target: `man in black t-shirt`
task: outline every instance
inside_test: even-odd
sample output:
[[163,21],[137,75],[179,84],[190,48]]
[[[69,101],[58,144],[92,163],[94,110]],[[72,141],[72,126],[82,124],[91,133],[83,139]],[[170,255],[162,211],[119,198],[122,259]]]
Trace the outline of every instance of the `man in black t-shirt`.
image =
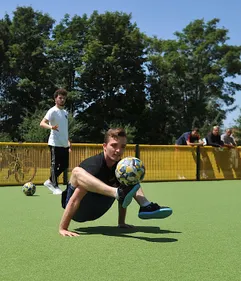
[[172,214],[172,209],[168,207],[162,207],[155,203],[149,202],[145,196],[139,184],[132,186],[121,186],[115,176],[115,169],[117,164],[120,160],[125,150],[127,140],[125,131],[120,128],[108,130],[105,136],[103,147],[103,152],[97,155],[91,157],[83,161],[80,166],[73,169],[70,180],[66,190],[62,193],[62,205],[65,210],[62,217],[59,228],[59,233],[63,236],[80,236],[76,233],[68,230],[71,219],[80,222],[95,220],[100,217],[109,210],[116,198],[119,202],[119,214],[118,223],[119,227],[123,227],[128,228],[132,226],[125,223],[126,211],[127,206],[131,203],[133,196],[140,206],[138,217],[143,219],[156,218],[166,218]]
[[211,132],[210,131],[206,137],[206,141],[208,146],[219,147],[223,147],[224,145],[223,140],[222,142],[221,137],[219,131],[219,126],[214,126]]
[[[111,207],[115,200],[115,198],[92,192],[88,192],[83,198],[77,212],[73,217],[73,220],[80,222],[94,220],[100,217]],[[103,152],[99,154],[86,159],[82,162],[79,166],[92,175],[106,184],[113,187],[117,187],[120,185],[115,176],[115,169],[117,165],[117,161],[110,169],[107,165],[105,159]],[[65,205],[67,204],[74,191],[74,190],[69,183]]]

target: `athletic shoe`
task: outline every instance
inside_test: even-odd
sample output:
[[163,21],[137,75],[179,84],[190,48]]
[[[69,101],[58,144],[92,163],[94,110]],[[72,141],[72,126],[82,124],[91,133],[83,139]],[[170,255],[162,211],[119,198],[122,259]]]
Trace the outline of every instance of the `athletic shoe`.
[[53,192],[54,195],[61,195],[62,194],[62,190],[58,187],[57,186]]
[[118,188],[117,193],[118,191],[118,200],[121,204],[123,208],[127,208],[127,207],[131,202],[133,197],[136,193],[140,187],[140,184],[135,184],[137,185],[127,186],[122,185]]
[[139,214],[138,212],[138,217],[142,219],[162,219],[166,218],[172,214],[172,209],[168,207],[164,206],[159,206],[158,204],[154,203],[151,202],[150,204],[144,207],[140,207]]
[[49,179],[44,182],[44,186],[46,186],[53,194],[55,190],[55,188],[51,181]]

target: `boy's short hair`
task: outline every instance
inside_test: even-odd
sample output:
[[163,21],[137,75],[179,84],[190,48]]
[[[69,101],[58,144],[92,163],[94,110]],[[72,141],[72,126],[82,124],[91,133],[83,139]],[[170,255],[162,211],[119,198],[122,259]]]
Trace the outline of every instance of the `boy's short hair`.
[[110,137],[111,138],[118,139],[118,137],[127,137],[126,134],[125,130],[122,128],[110,128],[105,134],[104,139],[104,143],[108,143]]
[[67,92],[64,88],[61,88],[57,89],[54,93],[54,99],[58,97],[58,95],[62,95],[66,97],[67,97]]

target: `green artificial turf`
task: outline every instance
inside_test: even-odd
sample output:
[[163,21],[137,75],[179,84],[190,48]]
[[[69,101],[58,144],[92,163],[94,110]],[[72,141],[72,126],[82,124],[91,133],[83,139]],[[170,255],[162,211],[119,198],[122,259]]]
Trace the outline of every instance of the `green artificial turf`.
[[139,207],[134,201],[128,209],[126,223],[134,224],[137,228],[130,230],[123,230],[116,228],[117,218],[117,204],[115,203],[111,210],[97,221],[86,223],[71,223],[70,229],[80,231],[80,237],[61,237],[58,233],[58,225],[63,211],[60,205],[60,196],[51,194],[44,186],[37,186],[37,191],[34,196],[28,197],[23,194],[20,187],[0,187],[0,280],[5,281],[49,281],[75,280],[90,281],[108,280],[123,281],[133,280],[198,281],[211,281],[240,280],[241,276],[240,264],[241,242],[241,181],[209,181],[207,182],[185,182],[147,183],[143,184],[144,191],[149,200],[172,207],[174,212],[172,216],[163,220],[140,220],[137,215]]

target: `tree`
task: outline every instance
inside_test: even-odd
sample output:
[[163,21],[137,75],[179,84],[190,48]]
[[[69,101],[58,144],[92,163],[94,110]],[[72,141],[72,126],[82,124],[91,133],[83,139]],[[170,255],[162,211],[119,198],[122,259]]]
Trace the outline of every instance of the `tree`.
[[233,128],[233,131],[234,137],[237,143],[237,145],[239,145],[240,147],[241,143],[241,110],[240,108],[240,113],[237,119],[233,121],[235,121]]
[[1,139],[4,140],[6,139],[5,136],[8,135],[7,140],[9,137],[11,141],[11,137],[7,131],[6,120],[8,119],[9,113],[9,107],[8,101],[6,98],[8,89],[11,85],[12,81],[11,75],[9,75],[10,71],[9,62],[7,55],[7,52],[9,48],[10,44],[10,29],[11,23],[10,19],[8,15],[7,15],[3,18],[5,19],[0,20],[0,118],[1,122],[0,123],[0,127]]
[[40,122],[46,114],[46,110],[44,109],[37,109],[34,113],[26,111],[25,116],[23,119],[22,123],[19,124],[19,129],[21,140],[25,142],[41,142],[43,143],[48,141],[49,131],[40,127]]
[[233,110],[234,95],[236,91],[241,90],[241,85],[230,80],[240,74],[241,68],[240,58],[241,46],[230,46],[225,42],[229,39],[227,35],[228,30],[217,27],[219,19],[214,19],[206,23],[202,20],[197,20],[191,23],[181,32],[175,32],[177,40],[163,40],[153,39],[150,44],[148,71],[148,93],[150,97],[150,111],[151,119],[158,119],[152,131],[157,132],[152,136],[161,143],[170,143],[174,135],[178,135],[185,130],[190,130],[192,126],[201,127],[210,127],[213,125],[221,124],[227,110]]
[[105,122],[109,123],[113,122],[118,123],[130,124],[130,125],[138,128],[139,116],[145,107],[145,91],[144,93],[145,74],[143,64],[145,60],[144,55],[144,40],[142,35],[136,25],[131,23],[131,16],[124,13],[115,12],[115,13],[108,12],[100,15],[95,11],[91,16],[88,22],[87,42],[84,47],[83,64],[79,71],[79,76],[77,86],[80,90],[85,107],[78,111],[77,118],[88,124],[88,128],[84,133],[87,140],[96,142],[102,141],[102,137],[100,133],[104,126]]
[[86,39],[86,34],[88,26],[87,23],[87,17],[84,13],[83,17],[75,15],[71,20],[70,17],[67,13],[57,26],[53,29],[52,35],[48,42],[47,47],[47,52],[48,59],[50,63],[51,74],[50,78],[53,84],[59,87],[62,87],[67,89],[69,93],[67,104],[68,108],[73,115],[77,108],[82,107],[82,101],[79,95],[76,79],[77,79],[78,75],[77,71],[82,65],[83,50]]
[[19,133],[17,129],[23,119],[25,110],[34,112],[41,100],[48,97],[50,92],[55,88],[51,84],[46,73],[48,66],[47,58],[45,52],[45,42],[50,33],[54,20],[47,15],[39,12],[35,12],[31,7],[18,7],[14,13],[12,22],[6,14],[5,20],[2,24],[8,32],[6,37],[8,40],[4,52],[4,73],[8,73],[8,77],[4,76],[1,82],[2,86],[1,97],[1,109],[0,117],[2,121],[2,130],[9,133],[13,137],[19,139]]

